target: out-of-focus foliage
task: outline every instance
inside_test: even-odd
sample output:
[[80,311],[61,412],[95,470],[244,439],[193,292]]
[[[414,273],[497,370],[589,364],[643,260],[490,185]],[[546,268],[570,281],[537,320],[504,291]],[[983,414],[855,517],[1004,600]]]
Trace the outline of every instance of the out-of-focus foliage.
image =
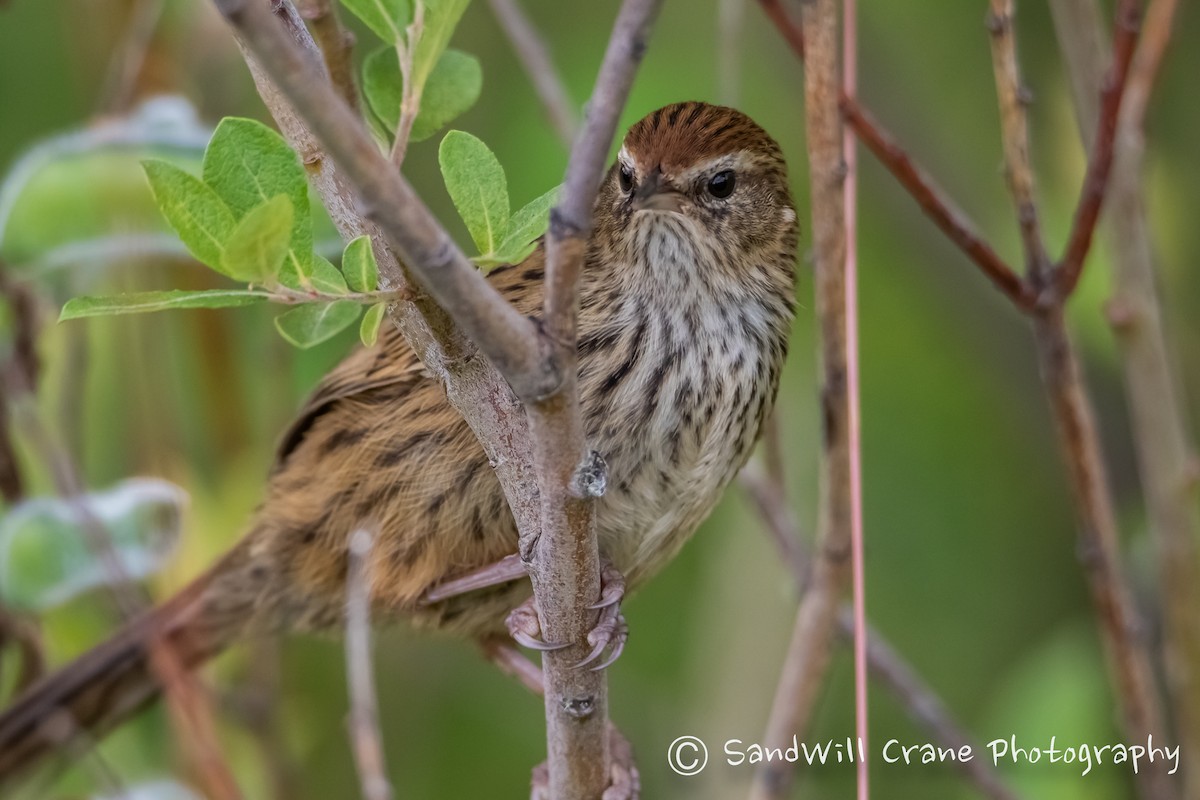
[[[179,487],[160,479],[130,479],[105,492],[92,493],[73,502],[54,497],[31,498],[14,505],[0,520],[0,601],[23,610],[47,611],[99,586],[144,578],[157,572],[177,548],[186,495]],[[111,559],[97,551],[106,546],[111,547]],[[108,546],[99,537],[107,536]]]
[[[880,168],[863,153],[860,239],[867,599],[876,622],[982,743],[1015,735],[1025,746],[1047,746],[1051,735],[1103,745],[1118,741],[1111,694],[1076,554],[1072,514],[1026,326]],[[355,343],[350,328],[307,351],[295,351],[272,330],[273,308],[249,307],[53,324],[42,333],[42,407],[79,459],[92,488],[151,473],[185,487],[192,497],[178,554],[151,588],[161,598],[205,567],[239,535],[259,495],[275,439],[314,382]],[[626,605],[633,638],[611,674],[613,717],[634,744],[648,797],[728,798],[742,795],[752,773],[722,763],[722,742],[761,737],[796,598],[787,570],[740,495],[734,490],[675,563]],[[1019,257],[1019,238],[1004,185],[984,9],[970,3],[892,3],[860,2],[862,97],[1010,259]],[[383,632],[377,654],[387,765],[401,795],[419,798],[524,796],[530,766],[544,758],[542,704],[484,662],[470,644],[396,630]],[[163,224],[137,162],[153,152],[65,160],[34,175],[0,248],[14,274],[34,275],[56,306],[72,295],[141,290],[227,288],[227,281],[162,244]],[[353,796],[357,788],[346,734],[342,652],[337,641],[298,638],[243,646],[209,670],[220,691],[221,739],[248,796],[305,799]],[[751,1],[740,38],[717,26],[716,0],[666,4],[624,117],[627,124],[664,103],[691,98],[735,102],[778,138],[788,159],[802,222],[809,219],[800,67]],[[102,106],[128,0],[13,0],[0,11],[0,172],[36,141],[86,122]],[[1189,397],[1200,397],[1200,279],[1190,267],[1200,249],[1200,166],[1195,145],[1200,116],[1192,87],[1200,65],[1200,8],[1184,5],[1149,121],[1148,200],[1168,324]],[[478,58],[487,77],[480,99],[454,123],[487,142],[506,169],[509,194],[518,208],[561,181],[566,155],[484,2],[466,11],[453,43]],[[266,119],[236,48],[207,3],[170,1],[139,88],[184,93],[210,126],[229,114]],[[1032,91],[1032,139],[1045,232],[1054,250],[1064,243],[1084,164],[1047,9],[1023,3],[1017,31],[1026,81]],[[1108,258],[1103,245],[1089,263],[1071,318],[1085,355],[1137,587],[1150,587],[1143,514],[1114,348],[1102,308],[1109,291]],[[797,322],[780,400],[790,489],[800,520],[813,520],[819,427],[810,272],[802,259]],[[547,36],[574,99],[582,106],[602,55],[617,3],[523,2]],[[107,761],[129,782],[181,771],[166,715],[156,708],[102,743]],[[1129,773],[1109,767],[1078,779],[1075,764],[1002,767],[1032,798],[1126,797]],[[876,794],[894,800],[954,800],[975,796],[949,767],[891,766],[873,762]],[[113,630],[112,615],[88,596],[44,617],[50,657],[59,664]],[[465,247],[472,239],[445,191],[434,141],[412,143],[404,168],[422,196]],[[853,729],[848,659],[838,657],[808,740],[846,737]],[[871,694],[873,740],[929,741],[886,690]],[[714,759],[702,776],[682,779],[664,764],[668,743],[687,733],[707,740]],[[836,765],[805,771],[798,794],[849,797],[853,771]],[[733,47],[741,73],[738,98],[717,96],[718,52]],[[97,794],[91,772],[73,768],[50,796]],[[312,235],[317,251],[334,258],[342,249],[327,221],[317,217]],[[46,494],[51,482],[26,443],[20,445],[32,491]],[[138,246],[110,252],[114,233]]]

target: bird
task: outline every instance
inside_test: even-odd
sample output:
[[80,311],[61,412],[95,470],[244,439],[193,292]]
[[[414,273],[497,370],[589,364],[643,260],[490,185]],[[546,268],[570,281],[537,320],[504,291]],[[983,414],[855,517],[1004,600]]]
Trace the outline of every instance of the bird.
[[[580,399],[588,447],[607,462],[608,486],[595,509],[598,543],[607,571],[634,590],[667,564],[707,516],[750,455],[775,402],[795,310],[798,224],[781,147],[761,126],[735,108],[681,101],[655,110],[630,127],[600,186],[581,276],[577,346]],[[182,667],[195,669],[240,640],[295,632],[336,631],[343,625],[350,535],[367,523],[378,533],[363,567],[374,622],[397,621],[480,638],[509,632],[508,617],[530,597],[529,581],[514,579],[431,602],[422,599],[448,581],[512,558],[519,544],[516,527],[497,478],[476,437],[396,329],[386,325],[374,347],[359,347],[324,377],[281,437],[262,500],[240,540],[208,570],[156,608],[131,621],[109,639],[33,685],[0,714],[0,784],[16,778],[56,748],[45,721],[69,715],[72,729],[98,738],[148,703],[161,691],[150,663],[152,642],[169,645]],[[546,251],[540,244],[524,261],[492,270],[487,280],[522,313],[535,317],[541,309]]]

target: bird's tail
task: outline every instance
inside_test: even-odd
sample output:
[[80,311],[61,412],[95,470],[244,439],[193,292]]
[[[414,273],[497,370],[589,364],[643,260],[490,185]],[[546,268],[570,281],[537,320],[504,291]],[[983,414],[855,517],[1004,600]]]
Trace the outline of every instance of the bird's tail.
[[160,693],[164,650],[181,669],[190,670],[219,654],[237,638],[251,612],[251,598],[224,591],[227,576],[242,569],[240,548],[236,548],[213,567],[161,605],[130,621],[116,635],[33,685],[0,714],[0,787],[86,733],[84,741],[97,739],[134,714]]

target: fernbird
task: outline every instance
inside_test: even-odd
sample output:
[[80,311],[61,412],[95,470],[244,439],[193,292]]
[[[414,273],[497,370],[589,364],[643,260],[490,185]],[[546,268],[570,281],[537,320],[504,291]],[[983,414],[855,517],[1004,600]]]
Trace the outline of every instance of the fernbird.
[[[660,108],[633,125],[600,188],[581,280],[578,347],[579,385],[589,447],[608,462],[608,488],[596,507],[601,556],[634,588],[661,568],[685,543],[748,458],[775,400],[794,310],[797,222],[780,147],[755,121],[730,108],[689,101]],[[515,554],[518,531],[481,445],[395,329],[387,325],[375,347],[358,349],[325,377],[282,438],[263,500],[243,538],[209,570],[169,600],[26,692],[0,718],[0,781],[29,766],[56,745],[43,723],[66,712],[93,737],[112,728],[159,692],[149,661],[150,641],[167,641],[185,666],[195,667],[239,640],[256,634],[337,629],[343,624],[349,536],[368,521],[377,533],[365,570],[375,616],[482,637],[505,631],[505,618],[529,596],[528,582],[517,579],[429,604],[421,600],[429,589]],[[544,253],[540,246],[522,263],[495,269],[488,278],[522,313],[534,315],[541,309]]]

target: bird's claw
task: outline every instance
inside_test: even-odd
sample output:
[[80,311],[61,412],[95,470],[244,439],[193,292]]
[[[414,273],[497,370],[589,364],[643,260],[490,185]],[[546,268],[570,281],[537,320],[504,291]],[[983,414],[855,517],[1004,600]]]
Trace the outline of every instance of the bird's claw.
[[615,604],[604,608],[599,622],[588,635],[587,640],[593,647],[589,654],[573,667],[577,669],[582,668],[599,658],[608,649],[610,654],[604,661],[590,668],[594,671],[599,671],[608,667],[620,657],[628,638],[629,630],[625,619]]
[[620,603],[625,593],[625,579],[619,570],[609,562],[603,562],[600,576],[601,588],[601,595],[599,601],[588,608],[594,609],[603,609]]
[[[594,671],[604,670],[620,657],[628,639],[629,629],[625,619],[620,612],[620,603],[625,593],[625,581],[623,575],[612,564],[605,562],[601,570],[601,588],[599,601],[588,608],[600,611],[596,624],[587,636],[587,643],[593,647],[587,656],[573,666],[577,669],[587,667],[608,654],[600,663],[589,667]],[[505,622],[511,636],[516,642],[528,648],[545,652],[564,649],[568,644],[543,642],[542,632],[534,598],[530,598],[511,612]]]
[[542,632],[533,598],[531,597],[511,612],[506,619],[506,626],[511,637],[520,644],[528,648],[544,652],[560,650],[568,646],[568,643],[546,642],[541,639]]

